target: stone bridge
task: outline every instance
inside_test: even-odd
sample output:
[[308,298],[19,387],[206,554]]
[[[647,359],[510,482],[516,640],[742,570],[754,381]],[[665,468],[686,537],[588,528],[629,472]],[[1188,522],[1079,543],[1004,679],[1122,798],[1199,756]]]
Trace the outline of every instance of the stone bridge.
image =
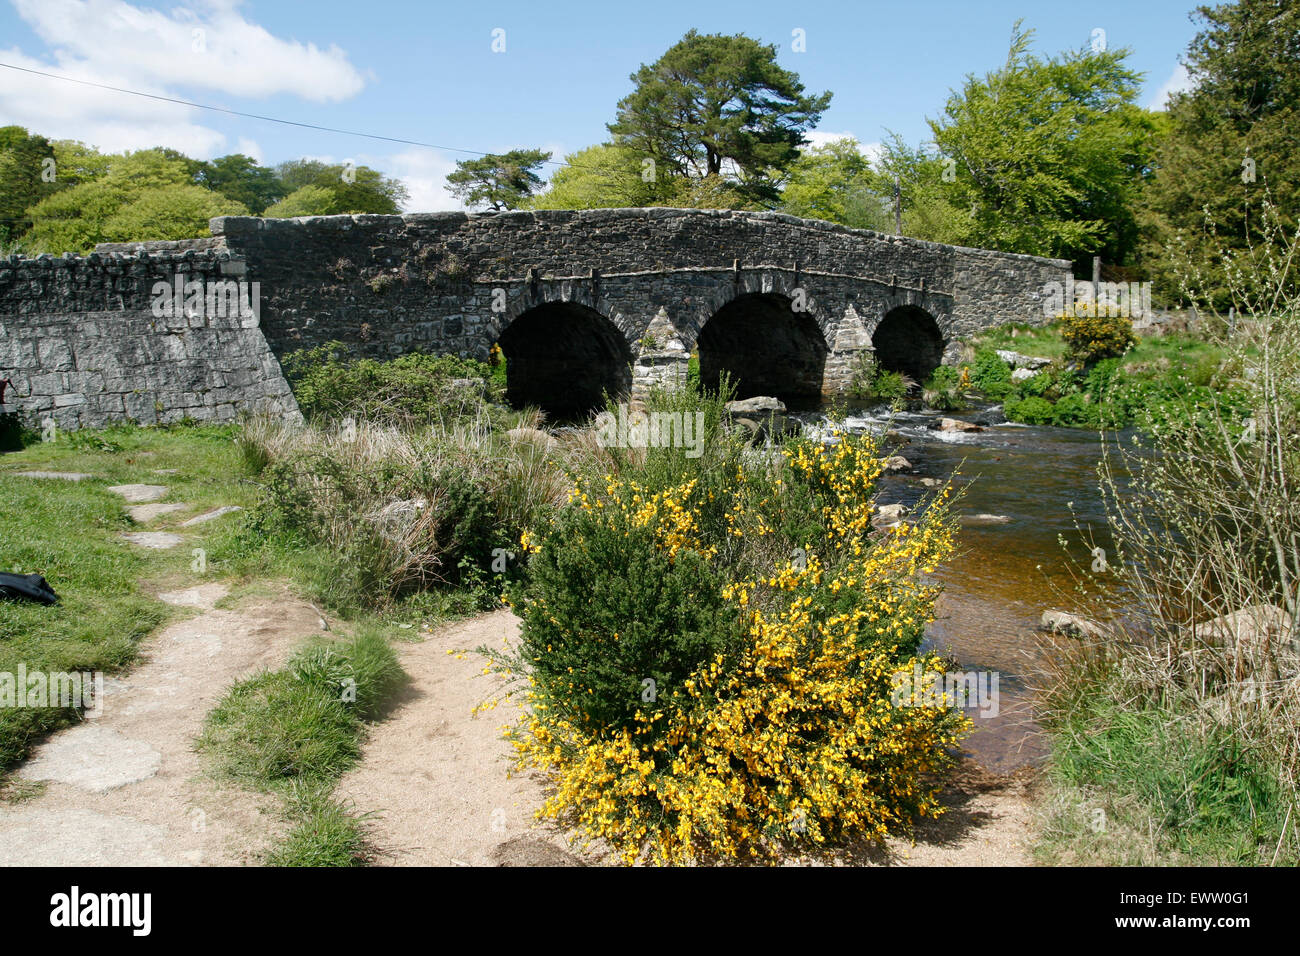
[[[846,390],[860,356],[871,352],[880,364],[921,381],[975,331],[1008,321],[1043,322],[1045,287],[1069,276],[1069,262],[942,245],[772,213],[656,208],[463,214],[359,215],[276,220],[236,217],[214,218],[209,239],[100,246],[91,256],[0,259],[0,378],[14,381],[4,409],[73,428],[116,420],[232,419],[241,410],[295,411],[277,359],[291,351],[339,339],[358,355],[386,358],[415,351],[485,358],[497,343],[506,357],[511,402],[538,405],[559,417],[580,413],[600,403],[603,393],[623,394],[683,380],[693,350],[706,385],[727,372],[744,395],[773,394],[795,407],[812,405]],[[199,313],[160,317],[155,305],[160,284],[222,282],[244,282],[256,297],[257,318]]]

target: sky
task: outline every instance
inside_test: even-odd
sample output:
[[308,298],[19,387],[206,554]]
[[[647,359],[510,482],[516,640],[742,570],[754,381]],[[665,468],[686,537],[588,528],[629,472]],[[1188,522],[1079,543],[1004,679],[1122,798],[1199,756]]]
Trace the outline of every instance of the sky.
[[1197,27],[1189,18],[1194,0],[1095,0],[1089,3],[1016,0],[845,0],[792,3],[787,0],[553,0],[549,3],[373,0],[198,0],[155,4],[139,0],[0,0],[0,63],[232,110],[431,144],[434,149],[298,128],[109,91],[0,68],[0,125],[18,124],[53,139],[76,139],[108,152],[167,145],[199,159],[243,151],[266,165],[301,157],[368,165],[407,183],[410,212],[456,209],[460,204],[446,192],[444,178],[469,151],[498,152],[517,147],[549,149],[555,158],[605,140],[618,100],[633,88],[628,74],[656,59],[693,27],[703,33],[742,33],[778,47],[778,63],[798,73],[808,91],[835,94],[811,140],[852,135],[869,151],[892,131],[914,145],[928,140],[927,117],[934,117],[968,74],[982,75],[1004,63],[1014,22],[1034,31],[1034,51],[1044,56],[1097,43],[1130,49],[1129,65],[1144,76],[1140,104],[1159,109],[1170,91],[1188,85],[1180,60]]

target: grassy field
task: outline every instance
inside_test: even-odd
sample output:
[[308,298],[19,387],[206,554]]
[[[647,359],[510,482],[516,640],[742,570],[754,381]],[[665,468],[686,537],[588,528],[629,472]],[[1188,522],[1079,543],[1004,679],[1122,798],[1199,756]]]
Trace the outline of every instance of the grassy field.
[[[217,504],[247,504],[252,490],[241,486],[233,428],[177,428],[169,429],[122,428],[71,434],[0,457],[0,539],[5,546],[0,562],[2,571],[43,574],[62,599],[56,606],[0,599],[0,672],[15,673],[20,662],[31,672],[103,670],[110,673],[133,661],[138,641],[168,619],[170,610],[140,590],[140,581],[184,574],[193,558],[188,549],[149,551],[132,546],[120,536],[137,528],[126,514],[123,499],[106,488],[126,483],[166,484],[170,490],[164,500],[189,502],[195,514]],[[78,718],[72,708],[0,708],[0,771],[11,766],[26,754],[34,738]],[[20,477],[14,472],[31,470],[77,472],[95,476],[80,482]],[[176,475],[158,475],[162,469],[177,469]],[[196,536],[195,546],[206,546],[206,539]]]

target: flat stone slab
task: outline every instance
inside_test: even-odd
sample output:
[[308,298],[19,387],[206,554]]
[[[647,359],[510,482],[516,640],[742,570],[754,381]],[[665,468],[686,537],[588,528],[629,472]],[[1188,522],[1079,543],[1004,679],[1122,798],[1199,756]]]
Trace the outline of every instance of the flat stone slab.
[[72,481],[77,482],[88,479],[93,478],[91,474],[72,472],[44,471],[24,471],[15,473],[19,476],[37,479],[54,479]]
[[110,486],[108,490],[120,495],[128,502],[134,504],[159,501],[167,492],[167,486],[142,484],[125,484],[127,485]]
[[165,592],[158,595],[158,599],[164,603],[174,606],[203,608],[208,609],[212,608],[215,602],[226,596],[229,592],[225,585],[217,583],[209,583],[177,591]]
[[162,754],[146,742],[129,738],[116,731],[88,722],[61,733],[40,746],[18,773],[22,778],[35,781],[54,781],[96,792],[102,792],[152,777],[158,772]]
[[184,539],[178,535],[166,532],[133,532],[122,535],[127,540],[141,547],[157,550],[164,550],[173,548],[182,543]]
[[105,866],[175,866],[182,861],[168,859],[161,850],[166,836],[165,827],[140,821],[124,815],[105,814],[85,809],[47,809],[24,807],[0,818],[0,866],[96,867]]
[[187,509],[190,505],[183,503],[152,503],[133,506],[127,509],[132,520],[138,523],[144,523],[164,515]]
[[223,506],[208,512],[197,516],[182,523],[182,527],[190,527],[206,523],[227,514],[243,510],[242,506]]

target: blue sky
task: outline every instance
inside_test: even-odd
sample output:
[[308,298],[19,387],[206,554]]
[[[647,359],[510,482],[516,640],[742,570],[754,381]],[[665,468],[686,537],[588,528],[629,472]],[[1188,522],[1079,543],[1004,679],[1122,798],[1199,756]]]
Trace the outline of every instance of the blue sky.
[[[927,138],[927,123],[968,73],[981,74],[1002,64],[1015,20],[1034,30],[1036,51],[1051,53],[1088,44],[1098,28],[1110,47],[1130,47],[1130,66],[1145,74],[1142,104],[1157,106],[1168,89],[1186,84],[1177,64],[1194,32],[1191,0],[1096,0],[1089,4],[993,0],[886,2],[658,1],[457,2],[208,0],[154,4],[139,0],[0,0],[0,62],[242,111],[480,151],[537,146],[563,154],[603,140],[618,99],[631,89],[629,73],[657,57],[692,27],[704,32],[744,33],[779,47],[779,62],[800,74],[808,90],[835,93],[815,138],[850,133],[865,145],[880,141],[892,129],[913,144]],[[167,145],[204,158],[242,150],[267,163],[304,156],[369,164],[408,182],[413,210],[457,208],[442,186],[460,154],[303,130],[102,91],[0,68],[0,125],[16,123],[53,137],[78,139],[107,150]],[[504,31],[504,52],[493,52],[495,30]],[[792,49],[796,29],[806,37],[803,53]]]

